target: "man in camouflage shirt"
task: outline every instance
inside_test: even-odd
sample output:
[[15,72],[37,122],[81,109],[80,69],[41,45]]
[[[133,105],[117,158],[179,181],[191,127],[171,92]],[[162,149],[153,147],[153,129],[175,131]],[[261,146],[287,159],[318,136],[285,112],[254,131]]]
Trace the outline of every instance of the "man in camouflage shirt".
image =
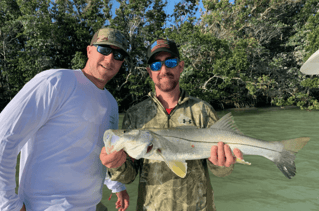
[[[211,158],[200,160],[191,160],[187,161],[187,173],[185,178],[181,178],[175,175],[168,167],[165,162],[146,159],[134,160],[126,156],[123,150],[107,155],[103,147],[100,157],[103,164],[108,167],[111,180],[118,181],[125,184],[128,184],[134,181],[139,171],[140,175],[137,205],[136,210],[139,211],[145,210],[150,211],[212,211],[216,210],[214,202],[213,190],[210,181],[208,169],[215,175],[219,177],[223,177],[229,175],[232,171],[237,158],[232,155],[229,146],[220,142],[217,146],[213,146],[211,150]],[[197,98],[189,96],[187,92],[179,87],[179,78],[184,66],[184,62],[179,60],[179,52],[174,42],[162,39],[158,39],[148,48],[148,62],[150,65],[147,70],[155,85],[155,93],[149,93],[149,98],[129,109],[124,117],[122,129],[157,128],[171,128],[183,126],[195,126],[201,128],[205,128],[214,124],[218,119],[213,107],[206,102]],[[234,149],[234,155],[242,159],[242,154],[239,149]]]

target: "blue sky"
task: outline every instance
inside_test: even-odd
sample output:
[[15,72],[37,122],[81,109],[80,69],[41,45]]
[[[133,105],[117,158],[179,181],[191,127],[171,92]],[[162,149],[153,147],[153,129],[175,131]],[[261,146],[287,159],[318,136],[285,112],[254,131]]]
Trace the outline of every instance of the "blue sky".
[[[167,6],[166,6],[164,10],[167,14],[171,14],[173,13],[175,4],[177,4],[177,3],[182,1],[178,0],[168,0]],[[112,1],[113,5],[112,10],[112,14],[115,14],[115,9],[117,9],[118,8],[120,4],[115,0]],[[201,7],[203,11],[204,9],[204,8],[201,0],[200,1],[200,7]],[[200,12],[198,11],[196,15],[196,17],[199,17],[200,16]]]
[[[181,2],[181,0],[166,0],[168,1],[167,5],[164,10],[167,14],[172,14],[174,12],[174,8],[175,4],[178,4],[176,3]],[[113,5],[112,10],[112,14],[115,14],[115,9],[117,9],[118,8],[120,4],[115,0],[112,0]],[[199,5],[202,10],[205,11],[204,6],[203,8],[202,0],[200,0],[200,5]],[[199,9],[196,14],[197,19],[199,16],[200,18],[200,14]],[[229,0],[229,2],[233,3],[235,1],[233,0]]]
[[[181,1],[175,0],[170,0],[172,1],[168,1],[166,8],[164,10],[166,13],[171,14],[174,12],[174,8],[175,4],[176,4]],[[203,6],[202,1],[200,0],[200,9],[201,7],[203,11],[205,10]],[[198,9],[196,16],[196,17],[200,17],[200,13]]]

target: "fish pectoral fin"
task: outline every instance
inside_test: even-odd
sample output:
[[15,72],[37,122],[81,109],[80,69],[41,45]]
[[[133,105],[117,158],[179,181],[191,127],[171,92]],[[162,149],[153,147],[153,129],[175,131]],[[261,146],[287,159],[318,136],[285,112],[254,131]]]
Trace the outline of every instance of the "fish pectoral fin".
[[167,160],[165,161],[169,168],[178,176],[182,178],[185,178],[187,171],[187,164],[184,160],[184,162],[180,161],[171,161]]
[[158,154],[162,157],[164,161],[171,170],[178,176],[182,178],[185,178],[187,171],[187,163],[184,161],[169,160],[165,158],[161,152],[158,152]]
[[251,165],[251,163],[247,162],[244,160],[237,158],[236,159],[236,163],[238,163],[247,165]]

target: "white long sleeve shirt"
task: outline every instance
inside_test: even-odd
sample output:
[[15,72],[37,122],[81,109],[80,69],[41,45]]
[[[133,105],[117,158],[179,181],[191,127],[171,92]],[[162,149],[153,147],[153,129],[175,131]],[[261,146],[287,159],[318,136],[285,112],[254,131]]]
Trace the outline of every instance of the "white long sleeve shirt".
[[[99,157],[103,142],[103,134],[106,129],[118,129],[118,106],[116,100],[106,89],[102,90],[97,88],[80,70],[52,69],[40,73],[30,80],[11,101],[0,114],[0,211],[20,211],[24,202],[27,211],[93,211],[102,198],[102,188],[104,183],[115,192],[123,191],[126,187],[120,183],[106,179],[106,169],[101,163]],[[15,170],[17,154],[21,151],[19,179],[19,194],[15,195]]]

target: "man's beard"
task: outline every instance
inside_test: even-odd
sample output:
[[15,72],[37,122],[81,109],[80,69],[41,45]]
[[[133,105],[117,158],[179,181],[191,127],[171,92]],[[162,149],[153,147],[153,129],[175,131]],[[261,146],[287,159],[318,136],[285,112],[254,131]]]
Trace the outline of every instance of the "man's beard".
[[161,77],[167,77],[171,78],[174,77],[174,76],[170,74],[167,74],[160,77],[158,74],[157,78],[159,82],[154,84],[156,85],[155,86],[159,89],[164,92],[169,92],[175,89],[178,83],[178,80],[169,81],[161,82]]

